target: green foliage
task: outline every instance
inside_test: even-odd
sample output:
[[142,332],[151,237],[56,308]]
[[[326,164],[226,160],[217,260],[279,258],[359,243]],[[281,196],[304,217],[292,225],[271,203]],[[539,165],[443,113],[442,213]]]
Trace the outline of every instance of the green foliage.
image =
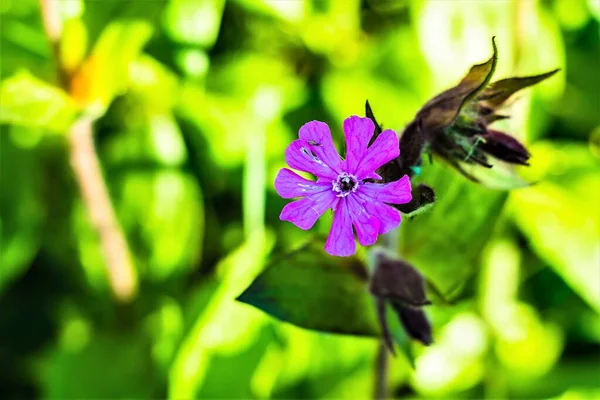
[[[285,201],[277,197],[271,182],[284,163],[284,151],[302,124],[313,119],[329,122],[336,144],[342,143],[341,120],[352,114],[362,115],[366,98],[382,126],[401,132],[428,100],[459,82],[469,68],[491,56],[490,38],[495,36],[499,54],[492,84],[471,99],[495,104],[514,91],[549,76],[552,68],[561,68],[551,78],[513,96],[498,113],[512,118],[494,122],[493,128],[513,133],[531,152],[530,167],[466,170],[469,174],[501,190],[491,190],[466,179],[440,160],[424,158],[413,184],[425,183],[435,191],[435,203],[403,219],[399,247],[401,254],[424,275],[431,305],[424,308],[432,324],[434,344],[426,347],[408,339],[393,309],[386,316],[400,356],[390,360],[390,398],[597,398],[597,353],[600,340],[600,225],[598,96],[599,10],[593,1],[469,2],[468,7],[447,1],[277,1],[255,0],[62,1],[4,0],[1,7],[0,124],[0,389],[5,398],[370,398],[380,329],[360,258],[338,259],[324,256],[321,243],[314,242],[286,257],[287,252],[330,230],[327,215],[308,233],[278,219]],[[130,249],[139,284],[138,297],[123,305],[113,298],[97,229],[71,170],[70,127],[83,113],[94,117],[94,144],[117,219]],[[489,80],[494,56],[454,90],[449,113],[429,113],[432,120],[473,117],[463,100]],[[44,31],[43,3],[55,4],[62,37],[54,44]],[[460,143],[471,157],[476,151],[468,140]],[[499,87],[506,92],[489,97]]]
[[25,71],[21,71],[2,81],[0,92],[0,123],[6,123],[35,128],[41,128],[63,134],[73,122],[76,116],[78,109],[73,100],[62,90],[33,76]]
[[266,268],[240,296],[238,300],[252,305],[278,318],[305,328],[335,333],[374,336],[378,336],[380,332],[375,314],[374,300],[369,293],[367,283],[367,272],[365,267],[357,258],[341,259],[326,256],[320,241],[312,241],[293,252],[272,261]]

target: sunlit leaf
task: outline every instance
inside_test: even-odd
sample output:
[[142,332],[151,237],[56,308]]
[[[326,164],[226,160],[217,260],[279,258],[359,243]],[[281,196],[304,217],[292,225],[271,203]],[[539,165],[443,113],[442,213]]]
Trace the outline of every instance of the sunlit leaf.
[[165,10],[164,15],[164,23],[167,32],[175,41],[207,47],[212,46],[216,40],[220,27],[225,0],[170,0]]
[[62,90],[52,85],[42,81],[28,73],[23,71],[16,74],[1,82],[0,95],[0,123],[8,123],[30,127],[37,127],[56,132],[65,132],[73,122],[78,110],[72,99]]
[[92,113],[102,113],[115,96],[123,93],[128,88],[128,70],[133,62],[139,55],[152,33],[153,29],[149,23],[142,20],[118,20],[110,23],[103,31],[96,43],[89,58],[85,60],[72,81],[72,89],[74,97],[82,106],[90,108]]
[[322,243],[312,242],[290,254],[282,256],[271,263],[237,299],[252,305],[278,318],[302,327],[326,332],[373,336],[378,335],[380,331],[375,313],[375,304],[368,291],[366,269],[357,258],[345,259],[327,256],[322,247]]
[[600,271],[598,264],[600,257],[600,211],[587,208],[592,204],[600,204],[600,175],[589,175],[572,179],[567,186],[559,186],[549,182],[514,192],[511,197],[511,214],[522,231],[527,236],[534,251],[556,271],[591,307],[600,313]]
[[[273,236],[267,235],[254,234],[241,246],[221,260],[217,266],[221,276],[214,288],[209,294],[205,306],[198,312],[191,328],[178,350],[169,372],[169,397],[174,398],[194,398],[208,371],[208,365],[213,354],[214,346],[220,342],[214,339],[220,336],[218,332],[236,328],[230,324],[228,316],[228,308],[232,306],[232,302],[235,296],[246,287],[257,274],[274,243]],[[256,325],[248,327],[254,331]]]

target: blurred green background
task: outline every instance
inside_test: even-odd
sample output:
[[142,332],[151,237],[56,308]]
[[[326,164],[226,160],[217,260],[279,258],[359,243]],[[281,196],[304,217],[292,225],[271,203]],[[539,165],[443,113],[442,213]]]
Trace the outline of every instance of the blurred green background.
[[[37,0],[2,0],[0,4],[1,31],[0,150],[1,257],[0,262],[0,394],[2,398],[370,398],[378,340],[312,332],[278,321],[249,306],[234,301],[263,268],[268,257],[299,246],[311,235],[277,219],[286,201],[277,196],[271,183],[284,162],[283,152],[303,123],[315,119],[328,122],[339,146],[343,118],[363,112],[367,97],[383,126],[400,131],[430,97],[457,83],[471,66],[491,56],[490,38],[495,35],[500,57],[495,78],[542,73],[560,66],[562,71],[544,83],[520,93],[502,127],[526,143],[532,152],[531,166],[518,172],[536,185],[508,193],[477,186],[439,162],[424,166],[420,179],[434,187],[438,200],[430,212],[403,223],[402,252],[441,290],[457,300],[453,306],[434,301],[428,312],[434,327],[435,344],[427,348],[414,343],[415,368],[402,355],[391,361],[390,385],[393,397],[600,399],[600,3],[594,0],[450,1],[320,0],[150,0],[118,1],[42,0],[42,4],[55,10],[62,33],[53,51]],[[70,167],[69,131],[74,117],[83,111],[94,118],[94,140],[111,198],[131,251],[133,299],[121,302],[114,297],[99,243]],[[331,218],[325,217],[312,232],[327,232]]]

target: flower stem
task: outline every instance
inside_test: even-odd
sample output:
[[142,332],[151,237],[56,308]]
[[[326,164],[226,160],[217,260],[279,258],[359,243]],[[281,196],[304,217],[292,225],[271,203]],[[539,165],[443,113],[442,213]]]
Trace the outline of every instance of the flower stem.
[[102,176],[101,169],[93,141],[92,119],[88,117],[83,117],[72,126],[68,136],[71,147],[70,158],[71,166],[80,189],[83,202],[90,217],[92,226],[98,235],[104,256],[110,283],[115,296],[122,301],[127,301],[135,295],[137,283],[135,271],[125,236],[116,217],[105,182]]
[[389,359],[388,350],[385,343],[383,339],[379,343],[375,367],[375,378],[374,399],[378,400],[382,400],[388,398],[388,381]]
[[[374,400],[382,400],[388,398],[389,382],[389,356],[387,347],[384,339],[381,339],[378,347],[378,351],[376,359],[375,370]],[[400,228],[397,228],[382,237],[382,246],[395,253],[398,253]]]
[[[100,163],[95,148],[93,138],[93,118],[84,115],[74,122],[67,135],[70,146],[70,161],[73,172],[81,192],[82,200],[90,218],[93,229],[98,235],[103,253],[111,287],[117,299],[123,301],[131,299],[135,294],[137,287],[137,278],[128,245],[121,227],[116,216],[101,170]],[[55,60],[60,86],[69,94],[71,77],[61,62],[60,53],[62,30],[62,21],[57,0],[40,0],[40,11],[45,32],[50,42]]]

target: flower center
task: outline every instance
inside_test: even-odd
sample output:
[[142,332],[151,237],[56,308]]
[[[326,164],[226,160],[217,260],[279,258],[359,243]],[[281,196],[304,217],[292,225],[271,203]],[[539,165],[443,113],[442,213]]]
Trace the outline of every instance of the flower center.
[[355,176],[345,172],[339,175],[338,175],[337,179],[332,181],[332,191],[338,192],[337,197],[345,197],[352,192],[354,192],[357,190],[359,183]]

